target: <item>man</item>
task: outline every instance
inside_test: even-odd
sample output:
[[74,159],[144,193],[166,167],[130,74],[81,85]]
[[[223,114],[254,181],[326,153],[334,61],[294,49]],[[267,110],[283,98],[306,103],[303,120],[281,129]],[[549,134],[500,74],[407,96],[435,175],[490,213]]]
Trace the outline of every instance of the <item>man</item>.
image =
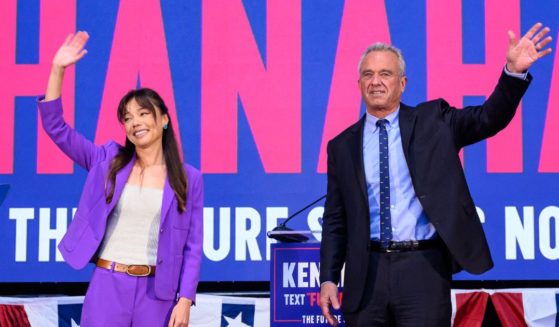
[[507,126],[531,80],[527,70],[536,61],[552,51],[544,48],[552,39],[547,34],[550,30],[537,23],[519,41],[509,30],[509,43],[504,70],[494,91],[483,105],[457,110],[441,99],[424,103],[412,108],[400,102],[407,83],[404,58],[397,48],[379,43],[368,48],[360,59],[358,83],[367,112],[360,121],[347,129],[328,143],[328,183],[322,233],[320,279],[322,312],[332,326],[338,324],[329,307],[340,308],[337,285],[345,262],[343,310],[347,326],[449,326],[451,318],[450,283],[452,274],[463,269],[471,273],[480,274],[490,269],[493,265],[487,242],[465,179],[459,156],[460,148],[494,135]]

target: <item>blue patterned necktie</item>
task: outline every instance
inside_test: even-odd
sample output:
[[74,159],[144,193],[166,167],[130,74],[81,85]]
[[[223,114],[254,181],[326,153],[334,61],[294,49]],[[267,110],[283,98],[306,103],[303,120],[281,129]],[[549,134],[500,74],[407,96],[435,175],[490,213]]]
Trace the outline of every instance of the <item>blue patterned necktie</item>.
[[376,124],[379,128],[379,166],[380,180],[380,240],[381,244],[385,249],[389,244],[392,238],[391,216],[390,207],[390,189],[389,166],[388,135],[387,136],[386,124],[389,122],[385,119],[377,120]]

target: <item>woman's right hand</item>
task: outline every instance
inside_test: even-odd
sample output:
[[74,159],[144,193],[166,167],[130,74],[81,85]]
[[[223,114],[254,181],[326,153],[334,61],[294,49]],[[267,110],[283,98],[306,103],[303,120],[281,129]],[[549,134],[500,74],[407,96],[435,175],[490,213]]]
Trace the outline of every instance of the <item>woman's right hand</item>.
[[75,34],[69,34],[64,42],[58,50],[55,55],[52,62],[52,66],[45,94],[44,102],[56,99],[61,96],[62,85],[65,68],[79,61],[88,52],[84,48],[89,38],[88,32],[83,31],[79,31]]
[[64,42],[55,55],[52,62],[53,66],[61,68],[65,68],[70,65],[74,64],[82,58],[88,51],[84,48],[89,38],[88,32],[83,31],[79,31],[75,34],[69,34]]

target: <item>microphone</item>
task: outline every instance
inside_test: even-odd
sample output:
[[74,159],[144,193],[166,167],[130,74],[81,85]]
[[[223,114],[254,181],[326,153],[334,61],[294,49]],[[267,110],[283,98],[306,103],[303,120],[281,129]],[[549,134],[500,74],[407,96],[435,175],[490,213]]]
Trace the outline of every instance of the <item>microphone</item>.
[[292,243],[299,243],[306,242],[309,238],[305,235],[286,226],[289,221],[307,209],[320,201],[326,197],[326,195],[322,196],[298,211],[291,215],[283,222],[279,225],[271,230],[267,232],[267,237],[275,239],[281,242]]

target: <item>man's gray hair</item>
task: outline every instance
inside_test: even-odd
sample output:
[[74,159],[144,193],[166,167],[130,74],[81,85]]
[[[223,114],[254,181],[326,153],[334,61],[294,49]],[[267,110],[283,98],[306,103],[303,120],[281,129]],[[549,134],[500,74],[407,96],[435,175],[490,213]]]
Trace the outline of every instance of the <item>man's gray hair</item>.
[[358,73],[361,74],[361,66],[365,58],[368,54],[372,52],[383,51],[389,51],[393,53],[397,56],[400,68],[400,76],[405,76],[405,61],[402,53],[400,49],[391,45],[386,44],[381,42],[378,42],[373,44],[366,48],[361,57],[359,61],[358,68]]

